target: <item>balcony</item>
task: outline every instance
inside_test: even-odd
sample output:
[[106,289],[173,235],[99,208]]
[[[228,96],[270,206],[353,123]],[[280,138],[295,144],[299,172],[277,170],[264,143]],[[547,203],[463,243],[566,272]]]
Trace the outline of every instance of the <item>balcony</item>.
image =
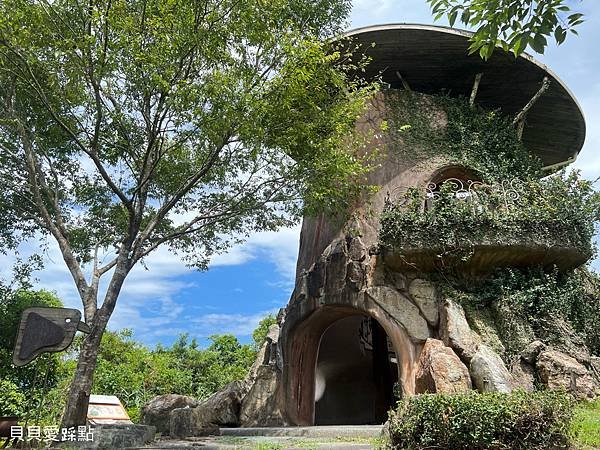
[[498,267],[556,266],[561,270],[570,270],[583,264],[592,256],[594,249],[592,241],[598,216],[598,194],[594,192],[590,182],[580,180],[575,174],[567,177],[554,176],[543,180],[514,180],[493,184],[449,178],[438,185],[432,184],[421,190],[414,188],[401,189],[389,195],[381,220],[380,243],[387,267],[397,271],[412,270],[430,271],[451,269],[468,272],[486,272]]

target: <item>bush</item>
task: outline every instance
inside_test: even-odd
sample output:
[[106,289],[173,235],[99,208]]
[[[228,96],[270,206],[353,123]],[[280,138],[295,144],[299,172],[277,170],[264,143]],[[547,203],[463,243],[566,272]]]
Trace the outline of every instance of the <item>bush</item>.
[[435,448],[456,450],[463,449],[475,450],[482,449],[529,449],[568,448],[571,421],[573,416],[574,401],[565,393],[548,391],[528,393],[518,391],[510,394],[491,393],[487,394],[476,393],[455,395],[431,394],[420,395],[400,402],[397,410],[390,413],[390,438],[392,447],[398,449],[418,450]]
[[[600,219],[600,194],[594,191],[592,183],[580,178],[576,171],[566,175],[549,177],[542,180],[514,180],[501,183],[479,185],[475,183],[462,186],[452,182],[442,183],[438,196],[424,209],[428,193],[425,189],[412,188],[394,202],[388,202],[381,217],[380,242],[386,248],[401,254],[406,250],[417,248],[434,249],[439,256],[464,250],[465,261],[471,255],[472,249],[480,245],[524,245],[550,247],[573,247],[591,257],[595,248],[593,241],[595,226]],[[467,200],[458,200],[455,195],[460,191],[469,193]]]
[[24,409],[26,401],[25,395],[21,392],[15,384],[10,381],[0,379],[0,416],[23,416],[25,411]]

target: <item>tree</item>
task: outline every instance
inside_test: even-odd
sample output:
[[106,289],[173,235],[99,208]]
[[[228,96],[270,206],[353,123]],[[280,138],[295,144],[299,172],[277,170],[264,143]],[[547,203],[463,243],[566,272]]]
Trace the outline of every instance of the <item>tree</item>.
[[[91,333],[83,339],[61,426],[84,424],[100,342],[129,272],[160,246],[166,245],[196,268],[205,269],[211,257],[256,230],[273,230],[293,222],[305,209],[340,208],[359,191],[365,169],[349,135],[372,89],[348,74],[356,72],[346,52],[337,51],[327,38],[338,34],[351,5],[349,0],[278,0],[247,2],[228,0],[3,0],[0,4],[0,201],[0,245],[15,252],[20,241],[39,236],[55,240],[76,286]],[[106,283],[105,295],[99,299],[100,280]]]
[[458,20],[467,26],[476,28],[470,48],[471,53],[479,52],[482,58],[486,59],[490,57],[496,47],[500,46],[507,51],[511,51],[517,56],[524,52],[529,47],[539,53],[543,53],[548,44],[548,38],[552,36],[559,45],[564,42],[569,32],[577,34],[576,28],[584,21],[582,12],[572,12],[569,0],[427,0],[431,7],[436,20],[446,15],[452,28]]
[[254,341],[254,346],[257,351],[261,348],[265,341],[271,325],[277,324],[277,319],[273,314],[269,314],[260,321],[257,327],[253,332],[252,336]]

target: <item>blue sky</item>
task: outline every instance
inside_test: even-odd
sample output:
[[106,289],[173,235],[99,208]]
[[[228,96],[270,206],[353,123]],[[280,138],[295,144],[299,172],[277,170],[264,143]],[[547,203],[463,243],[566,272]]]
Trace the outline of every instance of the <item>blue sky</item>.
[[[169,346],[180,333],[186,332],[204,342],[209,335],[220,333],[233,333],[245,342],[249,342],[251,333],[260,319],[269,313],[274,313],[287,302],[292,291],[300,225],[277,232],[259,233],[250,237],[246,244],[233,248],[229,253],[217,256],[208,271],[200,273],[187,269],[183,263],[165,249],[161,249],[147,260],[147,270],[140,266],[135,268],[127,281],[109,325],[110,329],[132,328],[136,338],[151,346],[159,342]],[[581,103],[587,120],[588,133],[585,147],[574,166],[582,171],[585,177],[593,179],[600,177],[600,56],[600,1],[586,0],[576,6],[587,14],[587,21],[580,29],[580,37],[570,37],[561,47],[551,46],[544,55],[534,55],[563,79]],[[406,22],[433,24],[426,0],[355,0],[350,27],[354,28],[374,24]],[[55,247],[49,246],[46,268],[35,274],[38,287],[54,291],[71,307],[81,307],[72,281]],[[0,266],[9,267],[10,258],[0,255]]]

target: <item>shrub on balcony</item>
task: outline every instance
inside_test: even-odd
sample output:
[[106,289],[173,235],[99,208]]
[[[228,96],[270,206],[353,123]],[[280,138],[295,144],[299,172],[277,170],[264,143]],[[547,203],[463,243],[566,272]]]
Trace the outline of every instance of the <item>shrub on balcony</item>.
[[462,259],[468,259],[473,248],[478,245],[520,245],[573,247],[586,254],[592,255],[595,224],[600,217],[600,194],[594,191],[592,183],[581,179],[575,172],[568,175],[561,174],[542,179],[517,180],[489,185],[477,183],[459,190],[454,183],[444,183],[438,192],[429,191],[412,188],[399,198],[389,200],[381,218],[380,241],[382,246],[401,255],[404,250],[419,248],[434,250],[439,255],[460,253]]

